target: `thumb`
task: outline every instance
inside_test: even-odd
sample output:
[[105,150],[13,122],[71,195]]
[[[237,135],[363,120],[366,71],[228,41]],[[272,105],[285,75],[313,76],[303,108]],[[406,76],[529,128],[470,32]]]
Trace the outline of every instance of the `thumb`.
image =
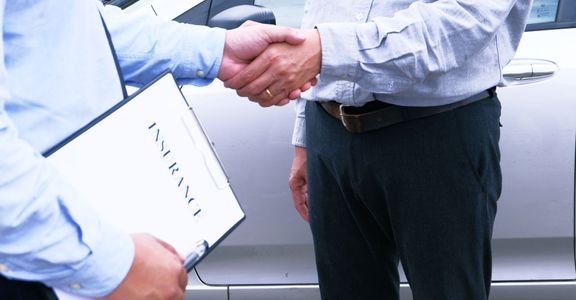
[[272,43],[282,42],[286,42],[292,45],[298,45],[302,43],[306,40],[306,35],[300,31],[292,28],[276,26],[267,26],[265,33],[268,37],[269,42]]
[[260,24],[262,24],[251,20],[248,20],[244,22],[240,27],[246,27],[255,26]]
[[158,238],[154,237],[155,240],[164,248],[179,258],[181,262],[183,262],[185,258],[184,258],[182,254],[181,254],[170,244]]

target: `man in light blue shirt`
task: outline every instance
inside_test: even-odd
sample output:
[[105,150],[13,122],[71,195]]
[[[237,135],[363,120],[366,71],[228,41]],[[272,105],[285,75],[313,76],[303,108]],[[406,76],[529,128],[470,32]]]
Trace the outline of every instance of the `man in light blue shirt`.
[[[216,77],[223,79],[231,77],[272,42],[302,43],[303,37],[288,29],[270,26],[253,26],[228,31],[164,21],[155,18],[124,14],[120,9],[92,0],[57,0],[11,1],[1,0],[0,12],[3,37],[0,47],[0,192],[0,298],[10,297],[9,288],[16,282],[9,279],[40,282],[76,295],[117,299],[181,299],[187,278],[180,256],[168,245],[148,235],[137,234],[131,236],[105,223],[86,206],[77,192],[63,181],[41,155],[45,151],[125,97],[119,71],[126,82],[141,86],[168,68],[181,84],[206,85]],[[112,42],[115,48],[120,71],[116,67]],[[39,295],[30,295],[31,299],[38,299]]]
[[318,84],[298,100],[294,135],[295,155],[289,181],[296,209],[310,224],[313,234],[321,293],[324,299],[398,299],[399,280],[398,263],[401,262],[415,299],[460,300],[488,299],[491,281],[491,236],[501,184],[498,148],[500,105],[494,89],[502,79],[502,69],[512,58],[521,38],[531,4],[530,0],[436,0],[347,1],[309,0],[306,4],[303,26],[309,36],[302,45],[271,47],[249,66],[224,84],[264,106],[274,105],[300,82],[318,76]]

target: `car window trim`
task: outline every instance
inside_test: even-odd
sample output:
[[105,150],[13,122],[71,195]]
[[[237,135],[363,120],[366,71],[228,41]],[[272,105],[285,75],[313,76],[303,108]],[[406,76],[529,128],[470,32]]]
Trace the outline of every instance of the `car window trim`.
[[571,21],[573,22],[554,22],[540,23],[528,24],[525,31],[530,31],[549,30],[558,29],[575,28],[576,26],[576,21]]

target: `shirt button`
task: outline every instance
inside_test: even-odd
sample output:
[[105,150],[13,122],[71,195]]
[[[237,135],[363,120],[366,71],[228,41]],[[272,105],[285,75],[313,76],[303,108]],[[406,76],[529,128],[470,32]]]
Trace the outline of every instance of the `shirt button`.
[[69,286],[73,289],[80,289],[81,287],[82,286],[78,283],[73,283]]
[[357,15],[356,13],[355,19],[359,21],[363,19],[363,17],[364,17],[362,13],[358,13]]
[[205,75],[204,71],[200,70],[199,69],[196,73],[197,77],[201,78],[205,77]]
[[2,264],[0,262],[0,272],[8,272],[9,270],[8,266],[4,264]]

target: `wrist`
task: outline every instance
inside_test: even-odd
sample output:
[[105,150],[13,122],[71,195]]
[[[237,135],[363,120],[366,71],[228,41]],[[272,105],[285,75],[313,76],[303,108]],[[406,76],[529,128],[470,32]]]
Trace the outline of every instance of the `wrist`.
[[306,157],[306,147],[299,146],[295,146],[294,153],[294,155],[295,157],[304,158]]
[[232,50],[228,42],[230,37],[230,33],[231,32],[227,31],[225,37],[221,61],[219,67],[218,73],[217,74],[217,78],[223,81],[224,81],[232,77],[232,74],[230,74],[230,69],[229,71],[228,67],[233,64],[230,58],[230,54]]
[[320,73],[322,65],[322,51],[321,40],[320,35],[318,30],[314,28],[315,29],[305,29],[305,33],[307,37],[306,40],[306,46],[309,50],[311,54],[309,64],[312,68],[311,70],[314,77]]

